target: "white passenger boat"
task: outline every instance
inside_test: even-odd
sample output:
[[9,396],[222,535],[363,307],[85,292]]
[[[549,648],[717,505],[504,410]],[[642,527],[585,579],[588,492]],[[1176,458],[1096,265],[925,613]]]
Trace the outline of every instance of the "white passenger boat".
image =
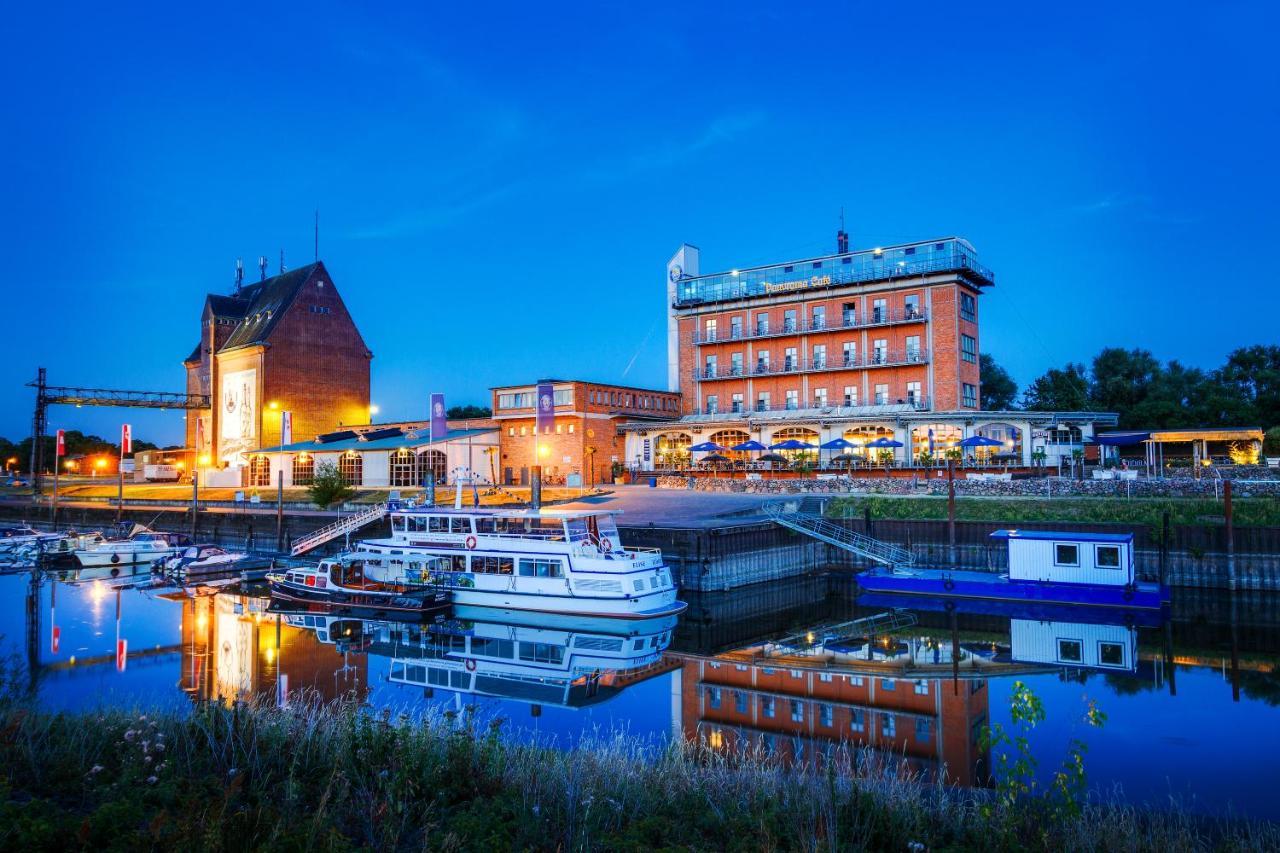
[[676,584],[658,549],[623,548],[612,510],[502,509],[470,509],[434,507],[400,507],[391,512],[392,537],[360,541],[349,556],[363,561],[366,577],[389,582],[431,583],[452,591],[454,604],[515,610],[639,619],[678,614],[687,606],[676,599]]
[[398,613],[428,616],[448,608],[450,597],[449,591],[429,583],[374,579],[365,574],[360,561],[347,558],[323,560],[317,566],[298,566],[266,574],[273,597],[302,604],[315,604],[332,608],[340,613],[367,612],[377,614]]
[[141,525],[134,525],[127,537],[116,539],[111,539],[74,551],[82,567],[111,567],[153,563],[158,559],[175,554],[190,544],[188,537],[178,534],[154,532]]

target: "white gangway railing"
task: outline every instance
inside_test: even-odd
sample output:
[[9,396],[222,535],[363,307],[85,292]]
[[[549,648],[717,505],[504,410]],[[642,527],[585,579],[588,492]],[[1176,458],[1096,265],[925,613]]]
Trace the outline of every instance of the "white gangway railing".
[[830,522],[818,515],[795,511],[787,511],[783,505],[775,503],[764,506],[765,515],[778,524],[877,562],[890,566],[908,564],[914,561],[914,555],[907,549],[857,533]]
[[386,516],[389,510],[389,504],[382,503],[373,505],[368,509],[334,522],[292,542],[291,547],[291,556],[298,556],[338,537],[349,533]]

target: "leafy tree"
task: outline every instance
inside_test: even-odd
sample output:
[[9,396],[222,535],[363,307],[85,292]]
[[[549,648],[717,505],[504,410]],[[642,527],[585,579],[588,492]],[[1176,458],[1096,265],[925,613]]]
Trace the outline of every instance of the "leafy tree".
[[312,503],[321,509],[327,509],[348,500],[355,495],[355,491],[341,474],[336,464],[329,462],[319,462],[315,467],[312,482],[307,490]]
[[997,363],[992,355],[984,352],[980,356],[980,400],[983,410],[995,411],[1008,410],[1016,406],[1018,386],[1006,369]]
[[1223,367],[1215,372],[1215,377],[1225,390],[1233,391],[1247,407],[1246,411],[1231,414],[1237,417],[1244,417],[1249,423],[1239,422],[1224,425],[1247,426],[1259,425],[1265,428],[1280,424],[1280,345],[1255,345],[1237,349],[1230,353]]
[[1033,381],[1023,392],[1023,408],[1037,410],[1081,411],[1087,408],[1089,400],[1089,381],[1084,364],[1069,363],[1062,369],[1053,368]]
[[1138,349],[1105,348],[1093,359],[1089,392],[1089,405],[1092,409],[1120,413],[1120,427],[1147,426],[1136,422],[1133,415],[1146,399],[1162,373],[1162,365],[1148,350]]
[[1272,456],[1280,456],[1280,426],[1274,426],[1267,430],[1264,436],[1264,452]]
[[446,418],[459,420],[468,419],[480,419],[492,417],[492,412],[489,407],[473,405],[451,406],[446,413]]

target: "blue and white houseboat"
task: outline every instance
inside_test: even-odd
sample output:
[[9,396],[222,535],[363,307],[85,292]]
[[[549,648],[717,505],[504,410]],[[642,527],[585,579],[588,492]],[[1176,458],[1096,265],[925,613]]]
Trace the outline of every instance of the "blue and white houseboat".
[[1132,534],[1019,530],[996,530],[990,538],[1007,542],[1009,567],[1006,573],[903,567],[877,569],[858,576],[859,587],[867,592],[920,595],[954,599],[988,599],[1087,607],[1117,607],[1132,610],[1159,610],[1170,597],[1167,586],[1136,580]]
[[366,578],[387,583],[429,584],[450,591],[455,605],[470,605],[511,610],[636,619],[674,615],[687,606],[677,599],[672,573],[657,549],[623,548],[612,510],[511,509],[477,509],[403,506],[391,511],[391,538],[363,540],[347,556],[362,561]]

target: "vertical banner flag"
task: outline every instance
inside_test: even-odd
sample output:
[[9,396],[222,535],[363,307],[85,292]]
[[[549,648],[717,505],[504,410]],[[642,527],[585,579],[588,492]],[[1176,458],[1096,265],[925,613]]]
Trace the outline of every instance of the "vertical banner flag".
[[131,443],[131,428],[129,424],[123,424],[121,434],[121,456],[122,460],[126,456],[132,454]]
[[65,456],[65,431],[62,429],[58,429],[56,435],[55,463],[58,458]]
[[433,442],[445,439],[448,431],[444,398],[444,394],[439,392],[430,394],[430,437]]
[[281,446],[292,444],[292,411],[285,411],[282,413],[281,428]]
[[536,415],[535,431],[539,434],[543,434],[551,432],[554,426],[554,386],[549,383],[537,384],[535,393]]

